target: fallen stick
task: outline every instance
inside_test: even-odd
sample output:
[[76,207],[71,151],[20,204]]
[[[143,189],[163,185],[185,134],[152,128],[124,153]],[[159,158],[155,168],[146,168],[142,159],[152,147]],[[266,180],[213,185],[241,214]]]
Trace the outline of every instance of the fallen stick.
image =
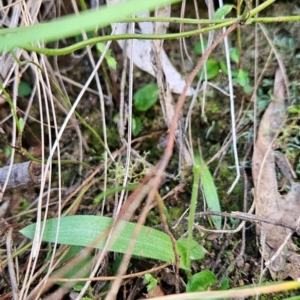
[[7,184],[6,189],[12,189],[24,186],[39,184],[41,180],[41,173],[42,171],[41,164],[32,161],[28,161],[23,163],[13,164],[10,174],[9,173],[9,166],[3,167],[5,168],[0,168],[0,191],[6,180],[7,176],[10,176]]

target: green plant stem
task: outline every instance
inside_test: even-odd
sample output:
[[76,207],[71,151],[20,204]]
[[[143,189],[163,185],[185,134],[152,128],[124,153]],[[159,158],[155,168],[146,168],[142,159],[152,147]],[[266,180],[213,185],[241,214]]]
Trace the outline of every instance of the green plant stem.
[[200,174],[200,165],[196,164],[193,168],[193,176],[194,176],[193,180],[192,195],[190,209],[189,215],[188,230],[188,245],[186,255],[186,265],[187,269],[186,274],[187,272],[187,277],[190,277],[191,273],[191,248],[193,232],[194,221],[197,202],[199,186]]
[[[239,19],[235,18],[230,18],[221,21],[223,22],[218,22],[222,20],[193,20],[195,24],[201,23],[202,25],[206,21],[205,24],[210,24],[214,23],[217,25],[214,25],[195,30],[188,31],[180,33],[172,34],[159,35],[151,34],[123,34],[110,36],[106,36],[96,37],[74,44],[70,46],[58,49],[45,48],[41,48],[34,46],[25,46],[24,49],[38,53],[52,56],[65,55],[81,49],[87,46],[102,42],[117,40],[142,39],[151,40],[166,39],[175,39],[187,37],[214,30],[224,27],[230,26]],[[284,22],[293,22],[300,21],[300,16],[284,16],[280,17],[274,17],[250,18],[246,20],[246,24],[259,23]],[[144,21],[144,22],[157,19],[161,21],[173,20],[175,22],[180,22],[175,18],[141,18],[137,19],[126,19],[126,21],[134,21],[138,20],[139,22]],[[186,22],[181,23],[189,23],[188,20],[190,19],[182,19]],[[253,9],[248,15],[252,16]]]
[[9,94],[6,90],[2,84],[1,82],[0,85],[0,90],[2,91],[6,98],[7,102],[8,102],[11,109],[12,114],[17,126],[19,134],[23,133],[22,132],[22,129],[20,125],[19,120],[17,116],[16,110],[14,106],[13,102]]
[[181,23],[187,24],[204,25],[208,25],[213,24],[224,23],[225,19],[227,21],[236,21],[236,18],[216,19],[196,19],[188,18],[168,17],[144,17],[142,18],[127,18],[123,19],[118,23],[122,23],[143,22],[160,22]]
[[253,18],[251,19],[251,23],[276,23],[281,22],[299,22],[300,20],[300,16],[298,15],[296,16],[286,16],[268,17],[261,17]]
[[137,188],[138,184],[129,184],[125,186],[122,186],[107,190],[98,195],[94,200],[94,204],[98,204],[106,197],[115,194],[117,192],[123,191],[124,190],[131,191]]
[[[33,242],[30,242],[28,243],[20,249],[15,252],[12,254],[12,258],[15,258],[22,254],[32,246]],[[7,265],[8,261],[7,259],[3,259],[1,262],[1,266],[4,267]]]
[[250,17],[252,17],[259,13],[259,12],[263,10],[267,7],[269,6],[277,0],[267,0],[265,1],[261,4],[253,9],[249,12]]
[[165,39],[175,39],[180,38],[187,37],[214,30],[229,26],[235,23],[237,19],[231,19],[232,20],[228,21],[227,20],[223,23],[217,25],[199,29],[180,33],[172,34],[157,35],[153,34],[124,34],[109,36],[103,36],[89,39],[72,45],[64,48],[58,49],[41,48],[33,46],[25,46],[24,49],[38,53],[52,56],[59,55],[65,55],[85,47],[91,45],[101,42],[111,41],[116,40],[141,39],[150,40]]

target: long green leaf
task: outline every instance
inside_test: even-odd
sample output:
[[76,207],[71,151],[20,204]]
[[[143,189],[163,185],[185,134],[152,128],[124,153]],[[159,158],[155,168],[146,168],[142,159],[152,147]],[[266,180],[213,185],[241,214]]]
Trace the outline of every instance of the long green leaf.
[[[62,244],[79,246],[92,247],[102,249],[107,238],[103,238],[100,242],[99,237],[109,229],[113,222],[112,218],[99,216],[77,215],[75,216],[69,216],[61,218],[59,226],[58,243]],[[174,254],[171,241],[169,236],[162,232],[145,226],[141,226],[141,230],[134,247],[132,254],[137,256],[169,262],[174,262]],[[138,225],[130,222],[120,221],[112,243],[109,244],[109,251],[122,253],[126,253],[129,242],[131,241],[133,232]],[[58,219],[51,219],[46,221],[45,231],[42,240],[45,242],[55,242],[56,238]],[[194,241],[191,253],[192,259],[201,259],[203,256],[203,251],[199,244]],[[33,239],[35,232],[36,225],[32,224],[19,231],[28,238]],[[180,241],[179,253],[181,254],[183,244]],[[183,263],[180,267],[185,268]]]
[[[195,159],[200,166],[201,168],[201,183],[208,208],[208,210],[213,211],[221,212],[221,209],[217,191],[215,186],[213,177],[212,176],[208,167],[205,162],[201,157],[195,155]],[[221,229],[221,217],[219,216],[212,216],[211,218],[214,224],[217,229]]]
[[180,1],[178,0],[149,0],[145,1],[137,0],[132,0],[109,7],[102,8],[97,10],[91,10],[79,13],[81,14],[68,16],[49,22],[36,25],[17,28],[5,29],[0,30],[0,53],[5,49],[12,49],[16,47],[20,47],[25,46],[32,42],[39,41],[49,42],[64,38],[70,37],[81,33],[83,30],[88,31],[92,30],[96,27],[103,27],[115,22],[119,21],[123,18],[130,16],[135,13],[155,8],[157,6],[162,6],[171,2],[172,3]]

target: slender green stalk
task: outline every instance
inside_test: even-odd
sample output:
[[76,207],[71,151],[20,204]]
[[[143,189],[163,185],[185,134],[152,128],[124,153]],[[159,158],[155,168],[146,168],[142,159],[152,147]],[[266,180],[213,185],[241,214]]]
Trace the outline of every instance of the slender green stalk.
[[263,10],[269,6],[277,0],[267,0],[265,1],[261,4],[250,11],[250,17],[252,17],[259,13],[259,12]]
[[0,84],[0,89],[3,93],[4,94],[7,101],[8,102],[11,109],[12,114],[17,126],[19,134],[23,133],[22,132],[22,129],[18,118],[17,115],[16,110],[14,106],[13,102],[9,94],[1,83]]
[[187,269],[186,273],[189,278],[191,274],[191,248],[193,233],[194,219],[196,208],[198,195],[200,176],[200,165],[196,164],[193,168],[193,176],[194,176],[193,180],[192,195],[190,209],[189,215],[188,230],[188,244],[186,256],[186,265]]
[[123,19],[118,23],[130,23],[135,22],[133,23],[142,22],[160,22],[181,23],[187,24],[204,25],[208,25],[213,24],[224,23],[225,19],[227,21],[236,21],[236,18],[218,19],[199,19],[189,18],[169,17],[145,17],[141,18],[135,17],[137,18],[127,18]]
[[165,39],[163,40],[170,39],[175,39],[180,38],[187,37],[214,30],[229,26],[235,23],[238,19],[230,19],[230,21],[227,20],[220,24],[208,27],[190,31],[180,33],[172,34],[157,35],[153,34],[124,34],[109,36],[104,36],[92,38],[72,45],[64,48],[58,49],[41,48],[33,46],[24,46],[24,49],[47,55],[65,55],[85,47],[91,45],[101,42],[104,42],[114,40],[142,39],[150,40]]
[[137,188],[138,184],[129,184],[125,186],[122,186],[114,188],[107,190],[96,196],[96,198],[94,200],[94,204],[98,204],[106,197],[115,194],[117,192],[123,191],[124,190],[131,191]]

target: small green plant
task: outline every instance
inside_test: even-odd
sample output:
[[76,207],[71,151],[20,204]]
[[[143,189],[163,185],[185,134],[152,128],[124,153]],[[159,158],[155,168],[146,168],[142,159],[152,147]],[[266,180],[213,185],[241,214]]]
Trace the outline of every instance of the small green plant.
[[[158,88],[157,84],[148,84],[137,90],[133,97],[134,99],[134,109],[140,112],[144,112],[150,109],[157,102],[158,98]],[[132,121],[132,131],[135,136],[139,134],[143,128],[142,121],[141,117],[136,115],[137,114],[133,114]]]
[[[117,65],[115,58],[111,56],[111,49],[110,49],[106,52],[105,57],[105,59],[109,67],[115,70],[116,68],[116,63]],[[101,55],[104,52],[105,48],[105,44],[103,43],[97,43],[96,45],[97,49]]]
[[146,286],[147,284],[147,290],[148,292],[153,291],[156,286],[157,286],[158,281],[159,280],[155,278],[150,274],[145,274],[143,282]]
[[[141,113],[145,112],[155,105],[158,99],[158,88],[157,84],[149,84],[142,87],[136,91],[133,97],[134,102],[133,103],[135,111]],[[142,118],[134,112],[132,114],[132,132],[134,136],[136,136],[143,130]],[[119,118],[119,114],[116,114],[113,119],[115,123],[116,122],[117,122]]]
[[216,12],[214,14],[213,19],[221,19],[231,12],[231,11],[234,7],[236,10],[236,6],[231,4],[227,4],[225,5],[224,5],[218,8]]
[[[191,292],[206,291],[210,290],[211,288],[217,284],[217,279],[216,275],[212,272],[208,270],[204,270],[202,271],[197,273],[190,277],[187,284],[186,289],[187,292]],[[228,289],[229,283],[229,282],[228,278],[224,278],[221,283],[219,288],[217,289],[221,290],[225,290]]]
[[32,90],[32,87],[26,82],[22,80],[23,81],[20,81],[18,88],[18,96],[21,97],[25,97],[31,94]]
[[157,84],[149,84],[141,88],[135,93],[133,97],[134,99],[134,106],[136,110],[144,112],[151,108],[157,101],[158,99],[158,88]]
[[[215,78],[218,74],[221,69],[224,74],[228,75],[227,66],[225,60],[221,60],[218,62],[215,58],[209,57],[205,64],[207,79],[209,80]],[[240,69],[233,68],[232,73],[234,83],[242,87],[245,93],[247,94],[251,93],[253,89],[250,84],[250,80],[248,72],[240,68]],[[238,66],[240,56],[239,52],[237,48],[230,48],[229,52],[231,61]],[[194,52],[198,55],[202,55],[202,50],[201,43],[199,42],[194,45]],[[204,50],[206,49],[208,44],[207,39],[203,41]],[[201,69],[196,77],[200,78],[204,68]]]

